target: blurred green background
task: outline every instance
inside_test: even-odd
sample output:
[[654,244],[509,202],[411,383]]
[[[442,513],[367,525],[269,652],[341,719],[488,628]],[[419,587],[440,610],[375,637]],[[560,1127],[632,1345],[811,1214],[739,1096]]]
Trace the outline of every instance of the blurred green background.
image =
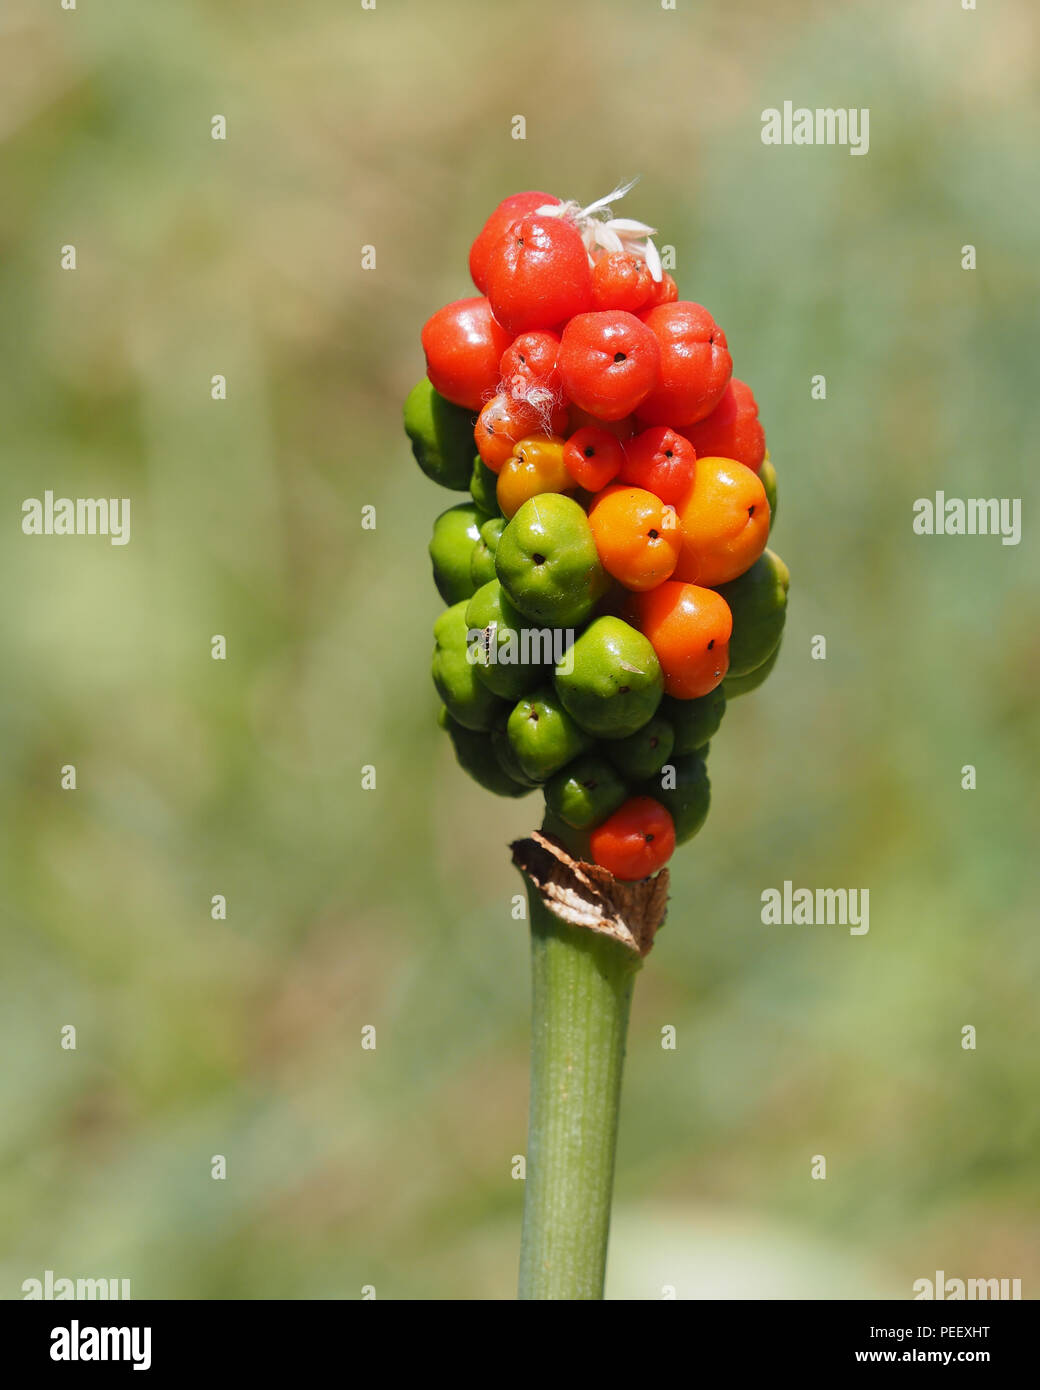
[[[523,1187],[509,1172],[525,1145],[528,955],[506,843],[535,823],[537,801],[494,802],[454,767],[427,675],[436,597],[424,552],[433,517],[453,500],[418,474],[400,428],[400,401],[423,369],[418,330],[435,307],[468,293],[467,245],[500,197],[530,186],[589,201],[639,173],[623,212],[652,222],[676,252],[680,290],[713,310],[758,401],[781,484],[775,543],[794,575],[785,651],[767,687],[732,706],[712,749],[713,815],[674,865],[672,914],[636,990],[622,1119],[610,1288],[615,1297],[908,1297],[917,1277],[1019,1277],[1029,1298],[1039,1281],[1036,861],[1040,593],[1035,547],[1040,41],[1030,0],[962,10],[956,0],[831,5],[579,0],[511,5],[380,0],[374,12],[334,0],[49,4],[9,0],[0,19],[0,371],[4,921],[0,1024],[0,1295],[17,1298],[31,1276],[130,1277],[134,1298],[278,1297],[511,1298]],[[954,496],[1023,497],[1024,541],[914,536],[911,504],[939,488]],[[22,536],[21,502],[50,488],[58,495],[131,497],[132,541]],[[762,146],[760,111],[783,104],[870,108],[870,152]],[[783,883],[870,888],[870,932],[760,924],[760,892]],[[227,662],[210,660],[214,633],[227,636]],[[827,1181],[809,1179],[814,1154],[828,1157]],[[361,271],[361,245],[376,245],[377,270]],[[827,376],[827,401],[809,398],[814,373]],[[827,661],[809,659],[813,635],[827,636]],[[978,790],[960,790],[965,763],[978,767]],[[963,244],[977,246],[978,270],[961,270]]]

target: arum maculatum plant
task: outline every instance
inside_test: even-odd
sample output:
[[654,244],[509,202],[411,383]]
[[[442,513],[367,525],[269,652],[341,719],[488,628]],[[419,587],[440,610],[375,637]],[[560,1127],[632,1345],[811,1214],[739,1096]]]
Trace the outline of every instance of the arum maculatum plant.
[[767,544],[776,509],[776,478],[751,388],[734,377],[726,334],[703,305],[682,299],[655,246],[652,226],[611,214],[630,184],[586,206],[536,191],[514,194],[495,208],[470,248],[469,269],[478,293],[437,310],[421,331],[428,372],[405,401],[404,423],[420,468],[435,481],[466,496],[436,518],[430,545],[434,582],[446,607],[434,625],[433,681],[442,703],[439,718],[463,770],[494,795],[545,798],[539,827],[511,847],[528,894],[533,960],[532,1074],[519,1297],[598,1300],[603,1293],[622,1065],[633,982],[665,916],[670,856],[702,828],[709,808],[708,752],[730,700],[758,688],[777,660],[785,617],[789,571]]

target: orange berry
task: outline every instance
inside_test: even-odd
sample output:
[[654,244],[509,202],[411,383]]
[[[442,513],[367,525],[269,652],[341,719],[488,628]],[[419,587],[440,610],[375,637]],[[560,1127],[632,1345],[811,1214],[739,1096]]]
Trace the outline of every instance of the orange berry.
[[718,457],[697,458],[692,487],[678,510],[682,537],[682,547],[674,573],[674,578],[705,586],[717,586],[736,578],[752,566],[765,548],[768,539],[770,519],[768,500],[762,483],[753,471],[735,460]]
[[682,542],[675,510],[644,488],[613,484],[593,498],[589,513],[589,521],[603,568],[624,586],[635,591],[648,591],[667,580],[675,568]]
[[564,440],[559,436],[533,435],[525,438],[515,445],[512,456],[503,464],[499,473],[496,494],[499,506],[507,519],[511,518],[524,502],[530,498],[546,492],[563,493],[574,491],[576,485],[563,461]]
[[672,579],[646,592],[634,595],[624,614],[651,642],[661,666],[666,694],[679,699],[698,698],[711,692],[725,677],[729,663],[729,642],[732,630],[732,614],[724,598],[714,590]]
[[534,409],[500,391],[481,410],[474,432],[474,436],[478,454],[487,467],[497,473],[512,454],[521,439],[539,428],[539,415]]
[[621,880],[632,881],[644,878],[660,869],[672,855],[675,847],[675,828],[671,815],[662,804],[649,796],[631,797],[615,812],[590,833],[590,847],[594,862]]

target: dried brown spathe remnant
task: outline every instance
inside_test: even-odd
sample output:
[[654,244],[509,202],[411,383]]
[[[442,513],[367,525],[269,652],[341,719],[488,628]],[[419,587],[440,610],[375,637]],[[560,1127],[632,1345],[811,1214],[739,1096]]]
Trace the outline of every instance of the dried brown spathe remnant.
[[669,871],[663,868],[655,877],[633,883],[621,882],[600,866],[574,859],[558,841],[533,830],[530,837],[511,844],[513,862],[537,888],[548,911],[570,925],[591,930],[610,937],[642,957],[647,956],[666,914],[669,884]]

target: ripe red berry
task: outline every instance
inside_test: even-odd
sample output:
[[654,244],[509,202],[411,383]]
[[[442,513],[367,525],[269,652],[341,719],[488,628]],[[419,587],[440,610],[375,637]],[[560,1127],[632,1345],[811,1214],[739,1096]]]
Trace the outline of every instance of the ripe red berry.
[[668,272],[663,272],[661,281],[653,281],[650,295],[644,307],[648,309],[662,304],[676,302],[678,298],[678,288],[675,280]]
[[546,330],[526,332],[517,337],[502,356],[500,370],[504,390],[519,398],[524,398],[532,389],[549,392],[554,401],[562,401],[562,385],[558,365],[560,338],[556,333]]
[[580,429],[591,426],[601,430],[624,442],[639,431],[639,423],[634,416],[627,416],[615,421],[604,420],[572,404],[569,411],[570,425],[570,432],[573,433]]
[[592,285],[594,307],[598,310],[618,309],[633,313],[649,305],[654,284],[646,262],[628,253],[612,253],[600,258],[593,268]]
[[619,481],[652,492],[665,503],[675,507],[679,506],[687,495],[694,478],[696,451],[688,438],[665,426],[650,426],[625,444],[625,458],[619,474]]
[[590,845],[594,861],[621,880],[632,881],[644,878],[660,869],[672,855],[675,847],[675,831],[672,817],[662,804],[650,797],[638,796],[629,799],[605,821],[591,832]]
[[661,357],[659,380],[655,388],[638,407],[636,413],[644,423],[670,425],[679,429],[703,418],[712,411],[721,398],[732,372],[732,360],[727,347],[725,334],[705,307],[686,301],[676,301],[644,311],[640,316],[644,324],[652,330],[660,345]]
[[487,267],[491,252],[502,235],[507,232],[514,222],[545,205],[558,204],[559,200],[551,195],[536,191],[526,191],[512,195],[501,202],[492,213],[472,245],[469,258],[470,273],[477,287],[485,294],[487,289]]
[[510,342],[510,334],[493,318],[487,298],[475,297],[447,304],[429,319],[422,329],[422,345],[427,359],[427,375],[434,388],[449,401],[477,412],[498,387],[500,358]]
[[550,329],[592,308],[591,272],[587,251],[577,227],[567,219],[532,214],[521,218],[497,241],[490,254],[487,269],[487,291],[495,316],[514,336],[535,329]]
[[758,408],[750,386],[733,377],[714,410],[702,420],[687,428],[698,455],[735,459],[756,472],[760,469],[765,453],[765,434],[758,418]]
[[568,471],[577,484],[588,492],[595,493],[606,487],[618,474],[624,459],[624,450],[619,440],[613,435],[595,426],[587,426],[578,430],[568,439],[564,450],[563,459]]
[[600,311],[576,315],[564,328],[559,355],[560,372],[566,396],[577,406],[604,420],[619,420],[631,413],[658,384],[661,356],[660,346],[654,332],[633,315],[623,311]]

